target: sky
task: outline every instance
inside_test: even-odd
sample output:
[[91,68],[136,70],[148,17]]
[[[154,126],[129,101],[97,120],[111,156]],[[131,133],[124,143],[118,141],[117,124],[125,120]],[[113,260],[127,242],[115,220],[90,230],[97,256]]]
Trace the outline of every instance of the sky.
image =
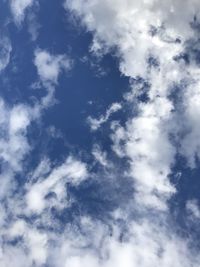
[[200,45],[200,4],[199,0],[63,0],[0,0],[0,267],[7,267],[171,267],[200,267],[200,262],[200,193]]

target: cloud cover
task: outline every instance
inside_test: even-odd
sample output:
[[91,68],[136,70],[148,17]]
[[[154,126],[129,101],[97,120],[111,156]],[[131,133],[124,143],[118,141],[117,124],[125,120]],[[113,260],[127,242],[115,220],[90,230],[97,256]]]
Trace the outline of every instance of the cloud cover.
[[[54,92],[58,77],[62,68],[61,62],[64,56],[54,55],[42,50],[35,52],[35,58],[34,62],[38,72],[39,81],[46,90],[46,94],[32,104],[21,103],[10,105],[2,98],[0,100],[0,129],[1,133],[0,137],[1,185],[0,195],[1,203],[0,208],[1,212],[0,229],[1,236],[0,243],[0,265],[7,267],[13,265],[21,267],[24,266],[42,266],[47,261],[48,255],[48,243],[50,239],[47,232],[46,227],[53,222],[49,211],[53,208],[60,210],[67,206],[67,198],[66,183],[77,185],[83,180],[87,178],[87,166],[79,160],[69,156],[63,162],[52,165],[53,163],[48,159],[44,159],[34,171],[27,172],[27,159],[31,157],[34,146],[30,141],[30,133],[33,127],[32,124],[38,122],[41,118],[45,109],[54,103]],[[34,223],[31,218],[39,216]],[[45,55],[41,60],[40,54]],[[43,230],[39,229],[41,227],[45,228]],[[48,63],[50,59],[50,67]]]
[[[125,128],[116,122],[112,123],[113,132],[112,137],[114,149],[120,157],[128,157],[130,162],[129,173],[134,181],[135,194],[132,199],[136,209],[147,222],[147,226],[135,223],[135,229],[141,228],[141,235],[135,233],[133,238],[142,252],[138,254],[131,240],[124,242],[125,251],[124,255],[122,246],[119,252],[114,252],[114,248],[110,246],[108,260],[103,262],[103,266],[175,266],[182,266],[199,266],[199,255],[189,249],[189,239],[181,240],[175,233],[175,226],[166,224],[163,228],[159,225],[166,222],[166,216],[169,212],[168,201],[176,191],[175,185],[172,184],[169,177],[172,173],[172,168],[175,164],[177,155],[184,157],[189,167],[194,168],[198,157],[198,135],[199,131],[197,115],[199,108],[199,67],[195,59],[195,54],[191,55],[190,50],[187,46],[197,38],[198,34],[197,29],[200,6],[198,1],[168,1],[162,2],[154,0],[144,1],[107,1],[92,1],[67,0],[64,6],[74,12],[74,13],[86,28],[93,33],[94,38],[90,50],[97,55],[112,52],[119,57],[119,67],[122,74],[131,78],[132,92],[125,96],[125,101],[132,105],[134,115],[128,119]],[[163,236],[155,240],[154,231],[151,226],[152,222],[151,212],[155,213],[157,217],[156,228]],[[198,208],[189,202],[187,206],[193,214],[197,213]],[[173,263],[167,249],[176,247]],[[189,64],[185,59],[186,54],[189,58]],[[151,244],[145,249],[146,242]],[[163,237],[165,244],[160,244]],[[171,238],[167,241],[171,234],[175,239]],[[146,99],[141,98],[146,93]],[[158,250],[152,248],[157,245]],[[111,261],[113,254],[114,262]]]
[[[26,174],[25,184],[19,189],[17,176],[20,172],[23,176],[25,158],[32,155],[28,135],[32,122],[41,117],[44,111],[54,103],[54,93],[60,73],[71,69],[71,62],[66,55],[51,54],[46,50],[36,49],[33,62],[37,69],[39,85],[46,89],[46,94],[32,106],[25,104],[10,106],[2,99],[0,103],[0,127],[1,131],[0,146],[0,157],[3,162],[0,197],[2,201],[0,207],[2,216],[0,222],[1,239],[0,266],[28,266],[77,267],[81,266],[94,267],[132,267],[139,266],[144,267],[156,266],[170,267],[174,266],[195,267],[200,265],[199,254],[190,239],[177,233],[176,225],[170,216],[168,202],[176,189],[169,179],[177,154],[185,157],[190,168],[195,168],[199,144],[199,124],[198,120],[199,108],[199,71],[195,56],[189,52],[189,65],[183,56],[187,51],[187,47],[196,37],[196,25],[200,8],[199,1],[169,1],[144,0],[139,2],[131,0],[109,0],[95,1],[67,0],[65,6],[77,16],[94,37],[90,50],[97,55],[114,52],[119,59],[119,67],[122,74],[130,77],[131,92],[124,97],[124,104],[131,106],[133,115],[128,116],[125,126],[115,121],[111,122],[111,138],[113,142],[113,150],[119,158],[128,159],[128,166],[122,174],[131,178],[134,185],[134,192],[125,206],[121,206],[121,199],[118,200],[118,207],[109,212],[109,219],[105,220],[92,217],[82,211],[77,211],[75,219],[68,223],[63,219],[58,220],[56,216],[64,216],[70,206],[75,209],[76,199],[68,199],[68,187],[77,187],[83,182],[93,178],[101,179],[103,173],[108,181],[112,175],[116,175],[117,163],[108,164],[108,155],[102,151],[99,146],[94,146],[91,152],[95,158],[103,167],[103,171],[92,173],[87,165],[79,157],[68,156],[62,162],[54,163],[46,156],[35,169]],[[16,21],[22,22],[25,10],[31,5],[33,1],[11,1],[11,5]],[[108,120],[113,113],[124,107],[115,103],[99,119],[89,119],[95,130]],[[192,213],[195,218],[199,217],[198,203],[194,200],[189,200],[186,206],[187,212]],[[173,98],[173,93],[180,94],[180,98]],[[144,100],[142,97],[145,92],[147,96]],[[113,197],[111,190],[109,198]]]
[[[147,101],[141,101],[137,98],[144,93],[144,86],[134,86],[127,100],[137,105],[137,115],[129,119],[125,128],[120,130],[125,133],[122,138],[125,144],[123,148],[124,152],[131,160],[131,172],[140,189],[151,192],[155,190],[161,193],[169,193],[174,191],[167,178],[174,161],[177,148],[171,143],[170,135],[177,137],[184,132],[184,128],[188,128],[188,133],[184,134],[179,153],[187,159],[190,166],[195,165],[194,159],[197,154],[198,144],[198,138],[196,138],[198,130],[198,124],[193,116],[198,113],[199,83],[199,70],[194,58],[190,58],[190,64],[185,63],[183,56],[188,43],[196,38],[195,22],[197,24],[200,7],[198,1],[167,1],[163,2],[157,1],[102,1],[84,2],[77,0],[66,2],[66,7],[71,9],[81,20],[88,30],[93,32],[94,38],[90,49],[95,53],[103,53],[115,49],[119,59],[119,64],[122,74],[128,76],[132,79],[142,78],[139,84],[146,83]],[[183,91],[182,96],[183,102],[174,103],[172,96],[176,87]],[[183,126],[179,121],[184,121]]]

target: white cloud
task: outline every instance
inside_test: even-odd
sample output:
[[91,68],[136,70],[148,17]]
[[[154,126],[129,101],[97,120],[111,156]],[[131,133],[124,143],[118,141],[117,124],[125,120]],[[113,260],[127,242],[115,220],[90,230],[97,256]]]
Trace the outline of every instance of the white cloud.
[[[89,31],[93,32],[93,43],[90,50],[97,54],[115,48],[120,59],[119,66],[122,74],[132,78],[142,77],[149,85],[147,93],[149,99],[144,104],[137,100],[137,90],[142,90],[142,86],[133,86],[132,97],[129,93],[130,106],[133,101],[135,115],[129,119],[125,128],[119,126],[112,136],[114,143],[113,149],[121,156],[129,156],[131,164],[130,172],[136,182],[136,186],[139,196],[146,194],[147,205],[157,205],[162,208],[166,200],[175,190],[169,181],[168,177],[171,171],[171,167],[175,161],[176,148],[171,144],[170,134],[181,134],[185,129],[190,128],[189,133],[185,135],[179,153],[187,157],[190,166],[194,166],[194,160],[198,152],[199,143],[197,122],[198,112],[198,96],[199,72],[193,61],[189,67],[181,60],[175,60],[180,54],[185,52],[186,42],[195,36],[195,31],[190,27],[196,15],[197,22],[199,18],[200,6],[198,1],[176,1],[159,2],[154,0],[144,1],[110,1],[106,0],[93,2],[76,0],[71,1],[66,0],[65,6],[76,14]],[[185,103],[182,111],[169,97],[175,84],[179,85],[184,81],[191,85],[187,90],[188,94],[183,94]],[[97,129],[107,117],[102,116],[99,120],[89,118],[92,129]],[[156,64],[149,64],[150,57],[154,59]],[[182,124],[177,122],[177,118],[183,120]],[[154,203],[157,197],[159,203]]]
[[[56,206],[62,208],[68,206],[67,199],[66,184],[69,183],[76,185],[78,184],[86,178],[87,178],[87,170],[86,165],[81,162],[69,157],[64,163],[56,168],[54,168],[48,176],[44,178],[43,176],[39,177],[38,181],[32,184],[28,185],[26,197],[27,205],[27,212],[40,213],[46,208],[52,206],[50,205]],[[46,196],[50,193],[55,193],[55,198],[52,203],[49,199],[46,199]],[[45,174],[37,169],[37,177],[38,173],[43,175]],[[38,169],[41,170],[41,164]]]
[[[77,13],[89,30],[94,31],[94,44],[93,49],[99,48],[117,47],[118,51],[121,56],[121,63],[120,67],[122,72],[129,76],[135,76],[139,75],[144,77],[147,73],[147,67],[146,60],[149,55],[157,56],[164,63],[178,53],[183,46],[172,41],[178,38],[185,39],[191,36],[192,33],[189,24],[193,19],[194,14],[197,14],[199,10],[199,5],[198,1],[185,1],[183,6],[180,0],[175,2],[169,1],[160,3],[157,1],[139,1],[124,0],[110,1],[106,0],[89,2],[90,1],[83,2],[79,0],[70,1],[66,0],[66,6]],[[153,27],[159,32],[153,36],[150,32]]]
[[[127,157],[130,165],[125,174],[132,177],[135,187],[134,194],[123,210],[118,209],[114,216],[105,222],[81,214],[73,224],[64,224],[59,228],[56,221],[48,211],[53,207],[58,210],[68,207],[66,184],[78,185],[88,177],[87,166],[82,161],[69,157],[62,163],[55,166],[47,159],[43,159],[36,169],[29,173],[27,181],[16,194],[12,194],[15,188],[15,173],[23,169],[23,161],[30,150],[27,134],[31,121],[41,115],[42,108],[52,101],[54,89],[58,82],[60,71],[71,69],[71,63],[66,55],[52,55],[45,50],[36,49],[34,61],[41,81],[48,91],[46,97],[33,108],[27,105],[19,104],[12,107],[6,105],[2,99],[0,103],[0,157],[6,164],[1,176],[0,199],[6,199],[6,207],[1,203],[0,235],[4,237],[0,241],[0,265],[4,267],[10,266],[23,267],[41,266],[47,264],[53,267],[77,267],[81,266],[94,267],[134,267],[138,266],[145,267],[155,266],[170,267],[200,267],[200,254],[192,250],[190,240],[177,235],[172,222],[168,218],[169,214],[167,201],[176,190],[169,179],[177,151],[170,139],[170,133],[179,134],[186,125],[188,131],[184,137],[178,152],[185,155],[191,167],[195,167],[195,157],[198,153],[199,139],[198,127],[199,103],[198,74],[194,77],[198,67],[193,63],[193,69],[186,66],[183,61],[175,61],[174,57],[184,51],[184,42],[194,34],[189,23],[200,8],[199,1],[173,1],[161,2],[154,0],[135,1],[131,0],[112,0],[92,1],[70,0],[68,6],[77,13],[94,36],[92,51],[98,53],[97,49],[108,51],[114,47],[117,48],[121,73],[132,78],[142,76],[149,84],[147,101],[141,101],[137,99],[138,94],[134,92],[128,99],[130,105],[134,105],[134,114],[129,117],[124,127],[118,122],[112,122],[112,132],[113,148],[120,157]],[[177,83],[185,79],[189,84],[183,95],[183,103],[178,107],[169,97],[174,83]],[[108,120],[112,114],[122,108],[121,104],[114,103],[100,119],[89,118],[94,131]],[[19,23],[23,19],[24,11],[31,5],[31,1],[14,1]],[[107,166],[107,155],[97,146],[92,151],[93,155],[103,166]],[[187,211],[199,219],[199,208],[196,202],[192,200],[186,204]],[[148,60],[151,55],[158,61],[158,66],[150,66]],[[176,124],[178,118],[182,118],[183,122]]]
[[[145,267],[156,266],[173,267],[175,263],[177,267],[189,267],[187,266],[197,267],[200,261],[199,256],[195,256],[189,252],[188,247],[189,245],[176,235],[172,234],[170,230],[166,231],[165,226],[161,227],[155,223],[150,223],[149,221],[129,222],[129,230],[126,241],[119,241],[119,229],[116,227],[111,236],[109,233],[108,226],[87,220],[86,224],[81,222],[81,229],[86,234],[82,236],[81,232],[76,233],[71,230],[65,232],[58,248],[57,252],[52,259],[52,266],[71,267],[76,267],[84,265],[94,267],[99,267],[101,266],[110,267],[114,266],[119,267],[134,267],[138,266]],[[91,242],[93,246],[90,246]]]
[[32,120],[32,115],[28,106],[19,104],[15,106],[11,107],[6,106],[6,105],[2,99],[0,99],[0,108],[1,112],[0,125],[1,131],[2,133],[0,139],[0,157],[4,162],[10,166],[13,171],[21,170],[21,165],[25,155],[28,153],[30,148],[26,136],[27,128]]
[[[24,249],[22,245],[21,249],[21,253],[23,253],[23,251],[26,256],[28,258],[25,260],[27,263],[27,266],[31,266],[35,262],[36,266],[40,266],[46,262],[47,256],[47,235],[41,231],[38,230],[31,227],[24,221],[20,219],[13,223],[9,230],[8,235],[9,239],[12,240],[16,238],[22,238],[22,243],[24,243]],[[28,253],[25,253],[26,248],[28,248]]]
[[122,110],[122,107],[120,103],[113,103],[108,109],[106,112],[106,114],[101,116],[99,119],[94,118],[90,116],[88,118],[88,122],[92,131],[96,131],[99,127],[109,119],[112,114],[120,110],[121,108]]
[[14,19],[17,24],[21,24],[21,23],[24,19],[26,10],[33,5],[34,1],[32,0],[10,0],[10,6]]
[[[173,107],[171,103],[164,98],[157,98],[151,103],[140,105],[140,112],[136,118],[134,118],[128,123],[126,128],[127,132],[127,136],[125,140],[125,146],[126,154],[131,158],[131,173],[136,182],[136,190],[139,190],[139,203],[142,203],[144,199],[142,196],[155,194],[159,197],[160,193],[164,198],[165,203],[165,195],[175,192],[175,190],[168,180],[168,176],[171,171],[171,166],[174,161],[175,149],[170,142],[166,125],[168,125],[172,110]],[[147,205],[155,205],[155,203],[150,201]],[[145,198],[150,200],[153,198]],[[160,202],[159,198],[157,202]]]
[[[33,120],[36,118],[34,110],[30,106],[23,104],[18,104],[11,106],[6,104],[4,100],[0,99],[0,131],[1,129],[0,144],[1,174],[0,177],[1,183],[0,198],[2,202],[1,209],[1,214],[2,214],[0,223],[1,227],[0,230],[1,236],[5,234],[6,240],[0,240],[0,266],[8,266],[13,265],[21,267],[29,266],[31,267],[33,262],[34,262],[38,265],[43,263],[46,259],[43,245],[42,240],[43,235],[26,227],[25,222],[17,220],[11,229],[7,230],[16,219],[18,214],[22,214],[22,202],[21,190],[23,189],[18,187],[17,175],[24,175],[24,163],[25,157],[31,152],[31,147],[28,141],[28,128]],[[13,240],[18,237],[21,237],[25,239],[24,244],[13,246],[8,244],[8,240]],[[29,251],[28,256],[26,250]],[[16,188],[18,192],[16,195]],[[17,259],[13,259],[17,256]]]
[[57,84],[59,74],[63,71],[68,71],[71,69],[72,65],[72,61],[65,55],[51,55],[48,51],[39,49],[38,48],[35,52],[35,58],[34,62],[37,68],[38,73],[42,82],[45,83]]
[[102,151],[99,145],[94,145],[93,147],[92,154],[96,160],[98,162],[103,166],[105,167],[109,165],[109,162],[107,158],[107,153],[104,151]]
[[[147,99],[138,98],[145,85],[137,86],[132,85],[132,92],[125,98],[134,109],[124,128],[119,122],[112,122],[112,130],[113,150],[121,157],[128,157],[130,165],[128,173],[133,179],[135,192],[133,199],[133,206],[144,219],[141,223],[133,222],[133,229],[129,223],[129,235],[125,242],[119,242],[110,238],[110,243],[107,238],[105,243],[110,245],[109,249],[104,248],[107,253],[104,259],[94,261],[96,257],[91,249],[85,259],[86,264],[96,266],[113,266],[120,267],[139,266],[143,267],[156,266],[199,266],[200,259],[197,253],[190,250],[189,240],[177,236],[172,225],[165,224],[165,215],[169,216],[168,201],[176,191],[175,186],[170,181],[169,177],[172,171],[172,166],[176,163],[175,158],[177,152],[186,158],[190,167],[196,167],[196,157],[199,157],[199,76],[199,67],[193,58],[188,66],[183,59],[177,60],[186,50],[186,43],[195,36],[195,31],[191,26],[195,19],[199,22],[200,6],[199,1],[195,0],[191,1],[164,1],[150,0],[146,1],[122,0],[83,1],[79,0],[65,0],[65,7],[72,11],[79,18],[89,31],[93,33],[93,42],[90,50],[97,55],[110,52],[113,48],[119,59],[119,67],[122,74],[131,78],[135,79],[139,76],[149,85],[145,87]],[[98,120],[89,117],[93,129],[98,129],[99,125],[110,117],[103,116]],[[69,264],[79,266],[82,258],[82,249],[71,260],[69,256]],[[186,207],[197,216],[197,206],[190,203]],[[175,101],[172,96],[176,86],[181,90],[175,92],[180,94]],[[175,147],[176,141],[179,147]],[[175,142],[172,142],[172,135]],[[150,215],[152,210],[154,215]]]
[[31,174],[30,172],[30,178],[32,181],[36,181],[41,177],[42,177],[48,174],[51,170],[51,163],[49,159],[47,158],[43,158],[45,159],[42,159],[38,166],[36,168]]
[[[46,229],[39,229],[37,226],[45,222],[45,227],[49,224],[54,224],[51,217],[44,209],[54,207],[58,209],[66,208],[69,204],[67,198],[66,187],[66,183],[70,183],[75,186],[88,177],[87,170],[87,166],[82,162],[71,157],[68,157],[65,162],[57,167],[52,164],[48,159],[44,158],[35,170],[31,173],[29,173],[27,181],[19,188],[16,183],[16,173],[24,176],[24,164],[25,156],[29,155],[30,147],[27,138],[27,131],[33,118],[30,114],[31,110],[30,107],[21,104],[11,107],[7,105],[1,99],[0,106],[0,127],[1,131],[0,146],[0,157],[5,163],[5,169],[2,164],[2,170],[0,178],[1,182],[0,198],[2,202],[1,208],[0,235],[4,235],[4,240],[0,239],[0,265],[6,267],[10,265],[14,265],[18,267],[23,267],[41,266],[47,262],[49,252],[48,245],[51,237]],[[30,219],[33,214],[41,214],[40,218],[34,225],[29,221],[23,220],[24,216]],[[45,198],[48,194],[53,192],[56,198]],[[8,137],[8,141],[3,140]],[[16,241],[20,238],[20,242]]]
[[112,137],[113,143],[114,141],[113,150],[121,157],[127,156],[130,160],[130,169],[129,171],[134,180],[136,193],[135,198],[137,205],[163,210],[167,209],[166,200],[175,192],[175,188],[170,182],[168,178],[171,172],[171,167],[174,162],[174,157],[176,153],[176,150],[171,143],[169,137],[169,126],[171,122],[171,118],[173,113],[173,106],[171,102],[165,98],[158,97],[147,103],[142,103],[138,104],[138,111],[136,116],[128,120],[125,127],[120,126],[119,123],[114,122],[111,127],[113,131]]
[[55,87],[58,83],[58,79],[60,74],[64,71],[66,72],[70,70],[71,70],[73,62],[65,55],[53,55],[48,52],[49,51],[38,49],[36,49],[35,52],[34,63],[37,69],[37,72],[39,76],[39,86],[41,82],[42,84],[46,89],[47,93],[41,100],[40,104],[37,108],[43,109],[47,108],[55,104],[55,96],[54,98]]

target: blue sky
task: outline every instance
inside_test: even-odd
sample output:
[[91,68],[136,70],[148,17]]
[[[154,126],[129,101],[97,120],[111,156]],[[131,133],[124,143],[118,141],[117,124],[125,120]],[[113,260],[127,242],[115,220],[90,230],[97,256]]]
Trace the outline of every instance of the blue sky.
[[140,0],[60,0],[56,1],[38,0],[1,0],[0,5],[0,199],[0,267],[7,267],[101,267],[159,267],[200,267],[199,244],[200,198],[199,194],[200,144],[200,102],[199,39],[200,5],[198,0],[174,1]]

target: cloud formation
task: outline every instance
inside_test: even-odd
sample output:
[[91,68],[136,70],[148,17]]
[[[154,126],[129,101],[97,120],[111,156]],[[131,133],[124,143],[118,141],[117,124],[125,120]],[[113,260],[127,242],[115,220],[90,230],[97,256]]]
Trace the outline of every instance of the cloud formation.
[[24,19],[26,10],[33,5],[34,1],[32,0],[10,0],[10,6],[14,19],[15,23],[19,25],[21,24]]
[[[100,145],[93,145],[92,151],[86,152],[92,155],[102,168],[98,169],[95,164],[83,162],[80,155],[66,155],[61,161],[53,162],[48,155],[37,159],[37,166],[27,170],[27,158],[32,158],[33,146],[30,141],[30,135],[33,125],[55,101],[54,92],[59,83],[59,77],[62,73],[71,70],[72,62],[66,54],[52,54],[47,50],[35,49],[33,63],[38,74],[37,87],[46,89],[46,94],[32,104],[20,103],[8,105],[5,100],[0,99],[0,157],[1,163],[0,213],[0,266],[33,267],[77,267],[81,266],[94,267],[159,267],[196,267],[200,266],[200,255],[191,237],[181,235],[177,224],[171,216],[169,202],[177,189],[171,180],[177,156],[184,158],[189,168],[195,168],[199,157],[199,64],[193,51],[187,47],[196,42],[200,5],[198,0],[170,1],[144,0],[140,1],[128,0],[67,0],[64,7],[72,12],[93,35],[90,51],[97,56],[113,52],[119,60],[119,67],[121,74],[130,78],[130,90],[121,103],[113,103],[106,112],[97,119],[89,117],[90,128],[95,131],[106,122],[110,123],[110,136],[105,137],[112,140],[112,149],[117,159],[113,161],[108,151],[104,151]],[[16,23],[20,24],[23,20],[27,9],[32,5],[34,1],[25,1],[11,0],[11,7]],[[200,215],[198,203],[195,199],[190,199],[185,204],[186,218],[191,215],[193,221],[198,220]],[[112,121],[112,113],[122,110],[126,104],[131,108],[124,124],[119,121]],[[2,42],[2,70],[8,65],[11,48]],[[79,200],[84,198],[92,204],[93,212],[100,213],[96,217],[85,211]],[[84,197],[81,187],[91,185],[97,181],[98,188],[90,186]],[[106,216],[98,209],[98,205],[106,210]]]
[[[113,141],[113,148],[119,157],[129,158],[129,175],[133,178],[135,193],[133,197],[133,206],[143,219],[143,223],[135,222],[135,229],[139,229],[140,234],[135,233],[134,239],[137,244],[137,250],[130,240],[123,242],[118,241],[120,249],[116,254],[114,245],[108,249],[108,259],[103,262],[103,266],[168,266],[199,266],[199,255],[190,249],[189,239],[181,240],[182,238],[176,235],[172,224],[161,227],[160,224],[165,224],[165,216],[170,216],[168,201],[176,191],[176,187],[171,182],[169,176],[173,175],[172,168],[176,163],[176,155],[181,156],[185,158],[189,167],[196,168],[196,158],[198,158],[198,141],[199,125],[198,121],[199,99],[199,69],[194,52],[191,56],[189,45],[193,43],[198,35],[196,25],[198,26],[200,6],[198,1],[170,1],[160,2],[155,0],[145,1],[110,1],[106,0],[100,1],[94,1],[66,0],[65,7],[71,10],[88,30],[93,33],[93,41],[91,45],[91,51],[97,55],[113,52],[119,57],[119,67],[122,74],[130,78],[132,90],[124,99],[133,107],[133,115],[128,118],[125,127],[118,122],[113,122],[111,128],[114,132],[111,136]],[[152,211],[157,216],[156,229],[161,235],[154,240],[154,231],[151,225],[154,221],[151,216]],[[192,212],[197,214],[198,209],[191,203],[186,206]],[[173,263],[170,257],[172,247],[176,247]],[[87,263],[96,266],[93,256]],[[126,252],[123,256],[123,244]],[[146,244],[151,244],[145,250]],[[111,261],[114,254],[114,262]],[[163,245],[161,239],[165,240]],[[172,238],[168,239],[171,234]]]
[[120,110],[121,108],[122,110],[122,105],[119,103],[114,103],[107,109],[109,110],[107,110],[105,115],[101,115],[100,118],[97,119],[90,116],[88,118],[88,122],[92,131],[96,131],[99,127],[107,121],[108,121],[111,115],[116,112]]
[[[31,155],[34,145],[30,142],[32,125],[41,119],[45,108],[54,101],[54,97],[51,93],[57,84],[58,77],[62,68],[68,69],[68,65],[61,65],[66,63],[64,56],[52,56],[48,52],[43,53],[44,57],[40,58],[42,51],[35,56],[39,79],[47,90],[46,95],[32,104],[20,103],[11,105],[1,98],[0,101],[0,140],[1,182],[0,197],[1,201],[0,208],[1,213],[0,226],[1,239],[0,240],[0,266],[5,267],[14,265],[18,267],[23,267],[41,266],[46,263],[51,252],[50,247],[51,240],[57,242],[56,231],[60,230],[60,225],[56,226],[53,217],[52,210],[62,211],[71,205],[67,193],[67,185],[77,186],[84,180],[88,178],[87,165],[80,160],[68,155],[63,162],[52,163],[48,158],[44,158],[35,169],[27,171],[27,162]],[[51,225],[55,231],[47,231]],[[49,102],[43,101],[48,98]]]
[[43,83],[48,83],[57,84],[58,81],[58,77],[61,71],[68,71],[71,69],[72,65],[72,61],[65,55],[52,55],[45,50],[37,49],[35,52],[35,58],[34,62],[37,68],[38,72],[38,74]]
[[[188,165],[194,166],[198,148],[198,124],[195,118],[198,113],[199,79],[199,72],[193,56],[188,66],[182,57],[186,52],[187,44],[196,37],[195,24],[197,24],[200,7],[198,1],[181,1],[161,3],[157,1],[123,1],[102,1],[84,2],[76,0],[66,2],[66,7],[71,9],[81,20],[88,30],[93,32],[94,37],[91,49],[95,54],[104,53],[116,49],[119,60],[119,66],[122,74],[134,79],[142,78],[137,87],[133,82],[133,89],[127,100],[137,105],[136,111],[137,115],[129,119],[126,127],[120,131],[125,133],[121,137],[121,143],[125,144],[121,150],[118,146],[118,151],[122,151],[131,159],[131,172],[137,184],[140,193],[146,190],[147,196],[147,206],[149,201],[153,203],[159,196],[152,198],[147,194],[156,191],[156,195],[171,193],[175,190],[168,180],[177,150],[171,142],[170,137],[184,135],[179,153],[188,159]],[[175,104],[172,96],[176,87],[185,91],[182,95],[184,103],[180,102]],[[145,91],[147,95],[147,101],[140,101],[139,98]],[[120,143],[119,136],[116,135],[115,141]],[[188,128],[188,132],[184,134],[184,128]],[[163,205],[155,202],[154,205]],[[179,121],[184,121],[183,125]]]

